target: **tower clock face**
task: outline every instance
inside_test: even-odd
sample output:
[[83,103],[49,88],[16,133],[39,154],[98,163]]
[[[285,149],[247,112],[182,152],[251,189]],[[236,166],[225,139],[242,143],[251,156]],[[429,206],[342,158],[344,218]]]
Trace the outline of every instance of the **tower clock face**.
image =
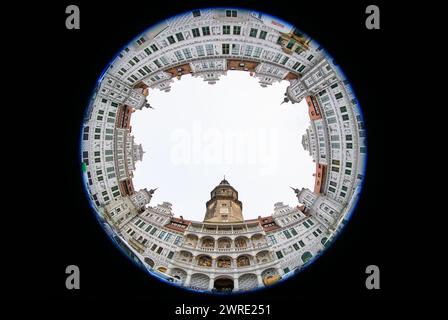
[[244,293],[278,284],[309,266],[332,244],[348,222],[360,195],[365,172],[366,148],[366,131],[359,103],[349,81],[335,61],[314,39],[291,24],[266,13],[236,8],[204,8],[170,17],[150,27],[123,47],[106,67],[99,78],[87,107],[81,133],[81,159],[86,193],[96,216],[108,235],[121,251],[152,277],[171,285],[197,292],[223,294]]

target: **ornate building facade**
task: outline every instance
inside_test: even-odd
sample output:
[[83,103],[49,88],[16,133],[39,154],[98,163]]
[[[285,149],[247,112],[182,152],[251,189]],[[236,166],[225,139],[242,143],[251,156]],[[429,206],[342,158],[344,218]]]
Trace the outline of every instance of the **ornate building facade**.
[[[157,276],[185,287],[208,291],[244,291],[269,285],[303,268],[328,245],[346,222],[356,202],[364,175],[366,151],[366,134],[359,105],[347,80],[334,62],[319,45],[290,25],[271,16],[247,10],[222,8],[199,10],[182,14],[164,21],[140,35],[119,53],[99,80],[86,111],[82,133],[81,159],[86,189],[99,219],[110,228],[113,237],[135,261]],[[132,182],[136,162],[141,161],[143,154],[142,146],[135,143],[131,131],[130,120],[133,114],[149,106],[150,90],[170,91],[173,81],[189,74],[214,85],[222,75],[236,71],[245,71],[258,80],[262,88],[279,81],[290,82],[282,101],[293,103],[306,99],[311,124],[302,139],[303,148],[308,151],[316,165],[314,190],[294,189],[299,203],[292,207],[279,202],[275,204],[271,215],[251,220],[243,220],[243,204],[238,199],[238,191],[224,179],[211,193],[211,199],[207,202],[204,222],[197,222],[174,216],[169,201],[153,207],[149,205],[154,190],[135,191]]]

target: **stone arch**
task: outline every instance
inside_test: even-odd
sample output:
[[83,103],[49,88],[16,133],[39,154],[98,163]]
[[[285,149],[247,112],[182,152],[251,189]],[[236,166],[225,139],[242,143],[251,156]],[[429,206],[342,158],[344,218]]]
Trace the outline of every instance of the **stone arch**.
[[236,249],[237,248],[243,248],[248,247],[249,241],[249,239],[245,236],[237,236],[234,241]]
[[231,238],[227,237],[221,237],[217,240],[218,248],[231,248],[232,244],[232,242]]
[[305,263],[306,263],[312,259],[313,255],[312,256],[311,252],[307,251],[303,253],[301,257],[302,261]]
[[197,262],[198,266],[205,267],[211,267],[212,265],[212,258],[210,256],[206,255],[199,255],[197,258]]
[[323,237],[321,240],[321,244],[325,246],[327,245],[327,242],[328,238],[327,237]]
[[215,278],[213,287],[213,291],[220,292],[224,292],[228,293],[233,291],[234,287],[234,280],[232,277],[228,276],[220,276]]
[[210,279],[207,275],[199,273],[196,273],[191,276],[190,284],[190,288],[191,287],[195,289],[204,290],[208,289],[209,285]]
[[219,256],[218,258],[217,256],[216,263],[217,261],[216,266],[219,268],[230,268],[232,265],[232,258],[228,256]]
[[153,268],[155,263],[154,262],[153,260],[148,257],[145,257],[144,260],[144,262],[152,268]]
[[243,274],[238,278],[239,286],[240,290],[250,290],[258,287],[258,283],[257,276],[254,274]]
[[193,258],[193,254],[190,252],[186,250],[181,250],[178,255],[178,260],[184,262],[188,263],[192,262]]
[[167,268],[163,266],[159,266],[157,269],[157,271],[161,272],[162,273],[166,273],[167,269]]
[[262,275],[262,278],[264,285],[270,285],[280,280],[281,278],[276,268],[270,268],[263,271],[261,277]]
[[182,269],[178,268],[172,268],[170,272],[171,276],[178,279],[183,283],[184,283],[187,276],[187,272]]
[[266,244],[267,242],[265,237],[260,233],[257,233],[253,235],[252,234],[251,241],[254,247],[259,247]]
[[256,259],[257,263],[266,263],[272,260],[271,257],[271,255],[268,250],[264,250],[259,252],[256,254]]
[[250,263],[251,259],[249,255],[241,255],[236,258],[237,267],[243,267],[250,266],[251,262]]
[[187,234],[185,238],[185,244],[190,246],[195,247],[197,244],[199,239],[197,235],[193,234]]
[[214,238],[209,236],[206,236],[201,238],[200,245],[203,248],[214,248],[215,244],[215,242]]

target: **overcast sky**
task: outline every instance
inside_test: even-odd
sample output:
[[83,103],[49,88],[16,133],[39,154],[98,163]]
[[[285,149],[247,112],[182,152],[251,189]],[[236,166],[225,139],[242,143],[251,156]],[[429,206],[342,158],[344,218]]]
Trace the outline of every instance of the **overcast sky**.
[[175,216],[181,215],[186,219],[202,221],[205,214],[205,202],[210,199],[210,191],[225,177],[239,193],[239,198],[243,204],[243,217],[249,219],[272,214],[274,203],[281,201],[292,206],[297,205],[297,198],[289,186],[313,188],[315,166],[310,155],[302,148],[301,139],[309,123],[306,103],[281,105],[288,82],[284,81],[265,88],[260,87],[257,79],[242,71],[228,71],[227,76],[222,76],[216,84],[210,85],[202,79],[187,75],[174,82],[169,93],[150,89],[148,100],[155,109],[145,109],[134,113],[131,120],[132,132],[137,143],[142,143],[144,151],[143,161],[137,163],[133,181],[136,190],[143,188],[157,188],[150,205],[154,206],[164,201],[172,202]]

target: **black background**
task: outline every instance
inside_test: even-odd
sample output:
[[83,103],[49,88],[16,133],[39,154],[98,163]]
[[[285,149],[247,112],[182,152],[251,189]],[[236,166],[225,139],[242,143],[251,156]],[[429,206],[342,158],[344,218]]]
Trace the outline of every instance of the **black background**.
[[[400,130],[400,123],[408,120],[398,108],[413,109],[403,97],[413,95],[412,88],[403,89],[411,74],[404,73],[409,63],[406,56],[416,45],[409,31],[401,22],[407,15],[406,10],[377,2],[381,10],[381,30],[366,30],[365,23],[367,2],[356,3],[300,1],[289,3],[282,1],[187,1],[135,2],[124,5],[83,1],[65,2],[40,4],[21,9],[23,19],[10,26],[19,33],[11,39],[14,54],[23,54],[25,71],[15,78],[15,104],[20,106],[15,112],[24,131],[14,143],[18,150],[14,166],[4,167],[8,175],[6,188],[13,196],[10,201],[15,210],[4,212],[11,221],[3,226],[8,230],[5,251],[7,271],[3,273],[8,294],[14,297],[61,299],[143,299],[149,306],[161,307],[162,313],[172,313],[175,306],[185,303],[205,304],[226,302],[271,303],[275,311],[287,299],[289,305],[309,299],[355,299],[438,297],[443,276],[441,263],[435,259],[442,235],[431,226],[434,232],[426,236],[429,223],[423,214],[429,214],[416,194],[411,192],[421,187],[415,180],[406,179],[408,151],[416,147],[409,142],[411,132]],[[365,185],[356,211],[346,229],[330,249],[309,268],[294,278],[264,290],[232,297],[221,297],[192,293],[154,280],[135,266],[115,248],[95,219],[83,191],[78,156],[80,127],[84,110],[99,75],[118,50],[149,26],[167,17],[189,10],[210,6],[238,6],[266,12],[290,22],[319,42],[338,62],[352,84],[362,107],[368,132],[368,159]],[[68,291],[65,287],[65,267],[71,264],[79,265],[81,272],[81,289]],[[65,29],[65,7],[70,4],[79,5],[81,13],[81,30]],[[381,272],[381,290],[365,289],[365,267],[371,264],[379,265]],[[11,126],[10,132],[18,134],[17,127]],[[32,76],[22,76],[32,70]],[[420,156],[412,154],[413,161]]]

